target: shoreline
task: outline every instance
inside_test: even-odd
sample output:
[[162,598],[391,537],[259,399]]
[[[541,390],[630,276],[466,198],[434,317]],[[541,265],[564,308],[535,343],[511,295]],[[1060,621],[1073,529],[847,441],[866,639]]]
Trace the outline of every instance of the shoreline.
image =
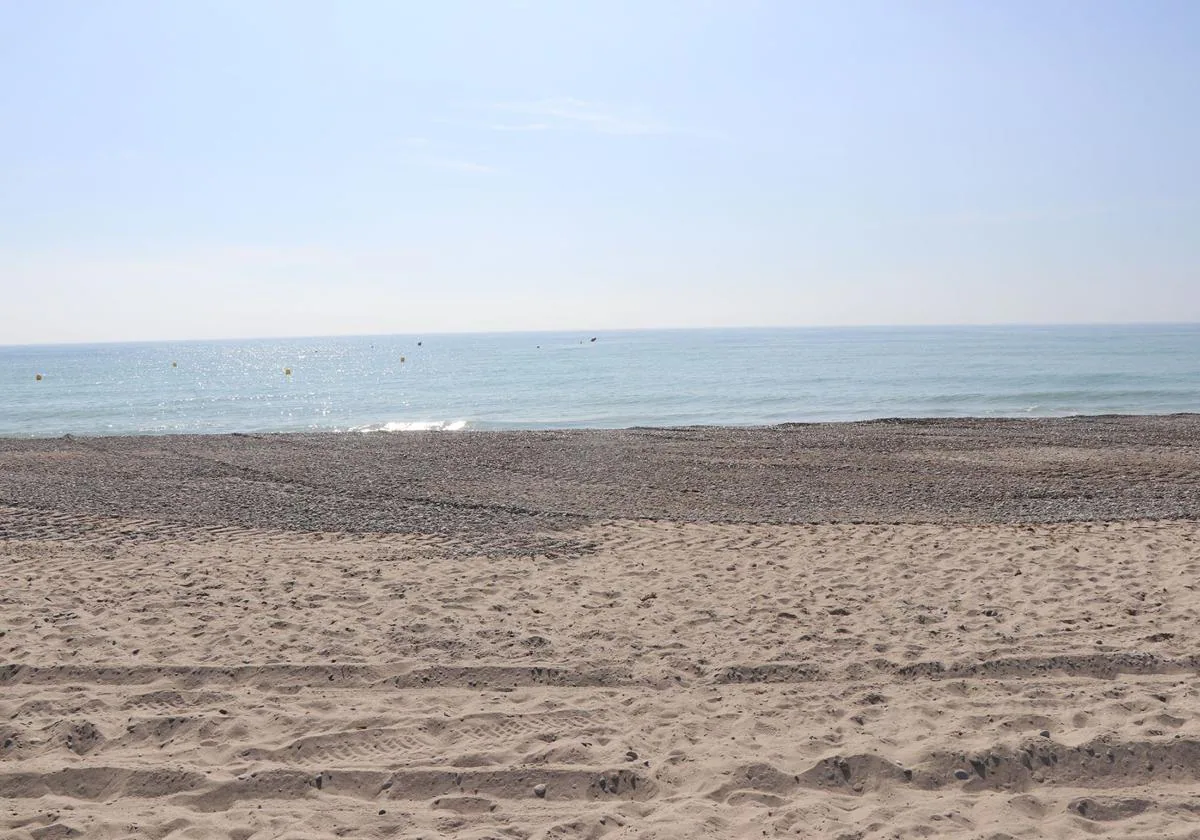
[[443,421],[416,421],[399,423],[408,428],[386,428],[387,423],[373,427],[356,427],[344,429],[264,430],[209,432],[188,432],[82,433],[68,432],[52,435],[22,435],[0,434],[0,444],[14,441],[87,440],[107,440],[119,438],[191,438],[311,436],[449,434],[516,434],[566,432],[579,433],[600,433],[646,431],[734,431],[768,431],[798,428],[879,425],[897,425],[982,424],[1083,422],[1113,420],[1146,420],[1168,418],[1200,418],[1200,411],[1170,411],[1157,413],[1119,413],[1077,414],[1048,416],[1034,415],[889,416],[836,420],[802,420],[747,424],[725,423],[704,424],[603,426],[554,425],[487,427],[470,426],[471,422],[489,423],[489,421],[453,421],[463,426],[437,425]]

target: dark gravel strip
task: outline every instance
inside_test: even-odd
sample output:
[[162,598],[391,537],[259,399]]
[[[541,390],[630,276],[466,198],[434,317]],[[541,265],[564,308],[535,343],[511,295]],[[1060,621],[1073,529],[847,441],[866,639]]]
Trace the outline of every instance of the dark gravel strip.
[[0,439],[0,504],[66,512],[157,519],[206,527],[231,525],[306,531],[413,532],[452,535],[486,551],[544,550],[578,524],[616,518],[789,523],[840,522],[1012,522],[1200,518],[1200,414],[1015,420],[902,420],[769,427],[374,434],[319,434]]

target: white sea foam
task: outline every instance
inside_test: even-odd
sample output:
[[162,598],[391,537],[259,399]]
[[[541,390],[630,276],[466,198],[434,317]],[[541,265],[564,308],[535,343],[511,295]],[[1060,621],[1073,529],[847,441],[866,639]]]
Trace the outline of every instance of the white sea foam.
[[453,421],[390,421],[386,423],[358,427],[354,430],[366,433],[373,432],[397,432],[420,431],[459,431],[467,428],[467,420],[455,420]]

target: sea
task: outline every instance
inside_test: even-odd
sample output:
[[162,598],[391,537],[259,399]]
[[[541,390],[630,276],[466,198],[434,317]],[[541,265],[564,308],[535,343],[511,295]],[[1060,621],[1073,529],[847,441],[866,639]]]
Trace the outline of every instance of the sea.
[[658,427],[705,425],[753,426],[786,423],[929,417],[1046,417],[1111,414],[1158,414],[1200,411],[1200,325],[1148,325],[716,329],[374,336],[92,344],[0,346],[0,436],[311,432],[368,433],[518,429]]

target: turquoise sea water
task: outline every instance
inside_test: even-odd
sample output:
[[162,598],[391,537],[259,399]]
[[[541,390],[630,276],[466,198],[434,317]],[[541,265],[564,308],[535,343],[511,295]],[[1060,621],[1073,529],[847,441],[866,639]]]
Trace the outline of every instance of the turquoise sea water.
[[1200,412],[1200,325],[675,330],[619,332],[355,337],[192,342],[0,347],[0,436],[169,433],[670,426],[701,424],[746,425],[891,417],[1026,416]]

